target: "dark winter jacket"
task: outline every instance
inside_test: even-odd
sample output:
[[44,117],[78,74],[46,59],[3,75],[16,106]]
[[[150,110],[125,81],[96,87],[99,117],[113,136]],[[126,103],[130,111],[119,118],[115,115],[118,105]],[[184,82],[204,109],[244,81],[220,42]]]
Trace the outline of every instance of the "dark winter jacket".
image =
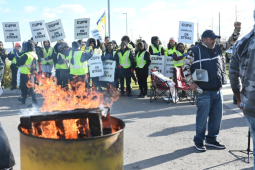
[[0,48],[0,56],[2,61],[3,61],[6,67],[6,61],[5,61],[7,57],[8,54],[6,49],[4,48]]
[[235,94],[239,94],[240,93],[241,100],[241,104],[243,109],[243,113],[252,117],[255,118],[255,56],[255,50],[254,43],[255,45],[254,35],[254,31],[252,28],[252,31],[237,42],[233,49],[233,51],[230,65],[229,76],[232,89]]
[[15,164],[15,162],[13,154],[11,150],[11,149],[7,136],[4,131],[2,126],[0,122],[0,169],[9,168],[14,166]]
[[[21,56],[23,54],[21,52],[17,52],[16,55],[15,55],[13,51],[12,51],[7,55],[9,56],[7,56],[10,61],[12,61],[16,56],[17,54],[17,56]],[[11,69],[16,70],[18,69],[17,64],[13,64],[13,62],[10,67]]]
[[[133,73],[131,73],[131,69],[133,69],[134,71],[135,65],[134,56],[133,56],[131,51],[130,51],[129,56],[129,58],[131,62],[131,67],[130,67],[126,69],[122,67],[119,71],[120,71],[120,76],[123,77],[132,77]],[[128,50],[129,50],[131,49],[127,48],[123,51],[121,49],[116,52],[115,56],[117,60],[117,63],[119,63],[119,57],[118,53],[121,53],[122,55]]]

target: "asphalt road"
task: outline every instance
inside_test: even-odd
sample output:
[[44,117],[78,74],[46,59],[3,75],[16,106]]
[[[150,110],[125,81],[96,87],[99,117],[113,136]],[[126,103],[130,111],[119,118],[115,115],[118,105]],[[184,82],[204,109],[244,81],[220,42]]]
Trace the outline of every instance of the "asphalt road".
[[[247,156],[242,153],[230,153],[229,150],[243,149],[247,149],[247,141],[248,127],[245,119],[232,108],[226,105],[224,107],[224,113],[221,130],[218,140],[227,145],[227,149],[221,150],[210,148],[204,153],[198,152],[193,145],[193,139],[195,132],[195,123],[196,107],[186,101],[176,104],[167,104],[161,100],[150,103],[148,99],[140,99],[134,97],[122,97],[112,105],[112,115],[125,121],[126,125],[124,132],[125,137],[124,142],[124,170],[131,170],[141,169],[152,170],[166,170],[170,169],[177,170],[197,170],[201,169],[238,170],[245,170],[252,169],[253,165],[253,156],[251,156],[251,163],[247,164]],[[19,94],[11,94],[5,93],[0,98],[0,120],[8,136],[16,161],[15,170],[20,170],[19,133],[17,129],[19,122],[19,117],[22,115],[31,114],[33,110],[28,109],[17,101]],[[40,105],[44,100],[38,96]],[[229,103],[232,94],[229,94],[227,102]],[[30,104],[31,99],[28,99],[27,104]]]

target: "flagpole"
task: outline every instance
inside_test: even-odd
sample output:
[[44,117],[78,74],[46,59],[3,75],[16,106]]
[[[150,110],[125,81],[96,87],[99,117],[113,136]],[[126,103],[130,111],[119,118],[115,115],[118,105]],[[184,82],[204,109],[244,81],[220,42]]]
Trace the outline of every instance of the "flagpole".
[[110,0],[108,0],[108,30],[109,38],[111,41],[110,34]]
[[105,31],[105,38],[106,36],[106,10],[104,10],[104,15],[105,19],[104,21],[105,29],[104,27]]

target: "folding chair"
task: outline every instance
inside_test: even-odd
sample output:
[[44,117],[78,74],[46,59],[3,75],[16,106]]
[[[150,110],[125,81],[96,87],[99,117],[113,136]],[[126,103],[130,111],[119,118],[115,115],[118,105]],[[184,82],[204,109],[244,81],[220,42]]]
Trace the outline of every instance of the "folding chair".
[[184,78],[182,71],[182,68],[178,67],[174,67],[174,81],[176,85],[177,93],[178,96],[180,101],[182,101],[185,97],[193,106],[195,102],[196,102],[194,92],[187,83],[185,79]]
[[171,88],[168,82],[166,81],[164,81],[154,74],[152,73],[157,71],[155,70],[157,69],[151,69],[151,81],[152,83],[150,93],[150,102],[154,102],[153,101],[158,99],[161,98],[167,103],[171,103],[169,102],[173,99],[172,98],[170,91],[170,87]]

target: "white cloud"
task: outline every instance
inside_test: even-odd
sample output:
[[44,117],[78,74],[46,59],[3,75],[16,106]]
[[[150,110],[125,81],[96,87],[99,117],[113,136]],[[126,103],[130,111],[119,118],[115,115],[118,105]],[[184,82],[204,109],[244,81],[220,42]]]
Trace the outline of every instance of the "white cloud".
[[58,16],[56,14],[52,13],[43,13],[43,15],[42,13],[40,17],[44,19],[48,19],[57,18]]
[[27,6],[23,8],[23,12],[28,13],[32,13],[36,11],[37,7],[38,6]]
[[189,0],[191,1],[187,1],[186,4],[187,5],[194,5],[199,3],[201,1],[199,0]]
[[165,1],[157,1],[155,2],[154,2],[148,5],[146,8],[143,8],[139,11],[159,11],[165,9],[169,9],[167,10],[171,9],[171,7],[175,6],[172,4],[170,4]]
[[51,8],[47,7],[44,7],[43,12],[46,13],[50,12]]
[[6,3],[6,1],[2,0],[0,0],[0,5],[2,3]]
[[125,17],[123,13],[127,13],[128,17],[131,17],[135,15],[136,13],[136,12],[135,8],[125,8],[127,7],[123,8],[119,8],[117,7],[113,9],[113,14],[117,15],[121,17]]
[[10,8],[1,8],[0,6],[0,13],[9,13],[10,12]]
[[82,5],[78,4],[65,4],[63,5],[62,5],[53,9],[52,8],[52,12],[57,13],[70,13],[75,14],[80,13],[84,13],[86,10]]

